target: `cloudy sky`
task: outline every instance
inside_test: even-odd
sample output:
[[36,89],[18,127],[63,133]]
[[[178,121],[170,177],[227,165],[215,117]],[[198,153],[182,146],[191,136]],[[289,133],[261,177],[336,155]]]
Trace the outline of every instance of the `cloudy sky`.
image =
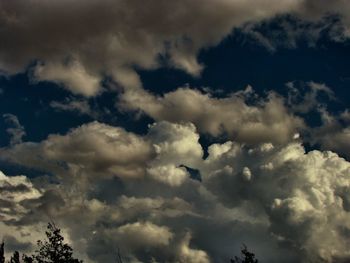
[[75,250],[75,255],[89,263],[113,263],[118,248],[127,263],[224,263],[239,252],[243,243],[255,252],[260,262],[348,262],[350,258],[350,128],[350,2],[345,0],[113,0],[0,0],[0,232],[9,253],[14,250],[29,253],[35,249],[36,240],[42,238],[47,221],[55,221]]

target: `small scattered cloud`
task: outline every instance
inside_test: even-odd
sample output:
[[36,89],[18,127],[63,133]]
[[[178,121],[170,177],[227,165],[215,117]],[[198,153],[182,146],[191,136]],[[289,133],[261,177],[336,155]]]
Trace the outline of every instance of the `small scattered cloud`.
[[[288,105],[294,112],[299,113],[307,113],[313,110],[318,111],[322,108],[327,104],[326,100],[331,101],[336,101],[335,95],[332,89],[322,83],[311,82],[306,83],[302,83],[302,87],[297,87],[294,82],[285,83],[288,90],[288,98],[287,96]],[[320,99],[323,95],[324,99]]]
[[10,144],[12,145],[17,144],[22,142],[22,138],[26,135],[25,129],[20,123],[17,116],[9,113],[3,114],[4,121],[10,126],[10,127],[6,129],[6,131],[10,136]]
[[79,115],[86,115],[90,117],[95,120],[98,120],[102,118],[106,115],[110,115],[110,112],[106,110],[101,110],[96,107],[91,106],[89,100],[85,99],[70,97],[69,97],[62,101],[51,101],[50,103],[50,107],[54,109],[56,111],[73,112],[78,114]]

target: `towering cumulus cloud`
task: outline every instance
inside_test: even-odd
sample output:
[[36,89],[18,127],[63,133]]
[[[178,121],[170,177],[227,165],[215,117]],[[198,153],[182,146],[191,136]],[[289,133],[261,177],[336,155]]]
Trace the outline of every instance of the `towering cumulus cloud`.
[[[43,223],[49,218],[54,218],[67,229],[70,238],[84,256],[98,262],[110,261],[113,257],[113,248],[120,247],[130,260],[140,260],[147,263],[152,257],[159,262],[219,262],[230,255],[232,247],[228,244],[224,244],[222,239],[233,242],[258,241],[255,248],[262,259],[280,263],[282,253],[290,254],[290,262],[303,261],[309,262],[331,261],[349,257],[346,247],[348,242],[349,220],[350,163],[331,152],[312,151],[307,154],[299,141],[292,141],[282,146],[265,143],[252,147],[232,141],[211,145],[208,150],[208,157],[203,159],[203,151],[198,141],[199,137],[193,124],[174,124],[163,122],[152,125],[147,136],[138,136],[121,129],[94,122],[75,129],[63,136],[52,136],[40,143],[24,143],[2,150],[1,156],[13,162],[59,175],[60,185],[55,185],[47,181],[31,181],[23,176],[17,177],[2,176],[2,189],[6,194],[3,201],[11,210],[3,209],[4,222],[1,228],[5,231],[15,225],[30,228],[39,221]],[[192,178],[184,166],[200,170],[201,182]],[[13,208],[17,211],[15,217],[11,216]],[[267,245],[271,255],[264,253]],[[242,240],[235,240],[239,234]]]

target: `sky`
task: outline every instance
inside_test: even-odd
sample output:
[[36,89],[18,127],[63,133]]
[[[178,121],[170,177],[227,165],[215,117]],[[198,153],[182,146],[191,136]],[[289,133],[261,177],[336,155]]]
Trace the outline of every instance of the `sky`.
[[350,3],[345,0],[146,0],[0,0],[0,237],[4,239],[8,253],[18,250],[25,254],[33,252],[48,222],[55,221],[74,250],[75,256],[89,263],[113,263],[119,248],[125,261],[132,263],[223,263],[239,253],[243,243],[255,253],[260,262],[348,262],[350,258],[350,140]]

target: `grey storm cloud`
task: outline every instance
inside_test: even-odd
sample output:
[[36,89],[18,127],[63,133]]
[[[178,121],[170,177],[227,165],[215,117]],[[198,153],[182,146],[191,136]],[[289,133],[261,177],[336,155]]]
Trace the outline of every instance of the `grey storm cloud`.
[[[194,124],[161,122],[150,125],[148,134],[142,136],[128,132],[121,128],[93,122],[71,130],[67,135],[51,135],[45,141],[37,143],[24,143],[1,149],[1,157],[28,167],[41,168],[55,175],[60,184],[53,184],[51,180],[30,180],[23,176],[12,177],[2,174],[0,182],[7,187],[13,186],[5,201],[12,202],[19,212],[14,215],[4,210],[1,215],[8,218],[0,224],[3,233],[9,233],[15,227],[21,226],[22,231],[38,236],[38,231],[49,218],[54,218],[62,227],[79,255],[90,262],[108,262],[113,260],[115,247],[121,247],[124,256],[132,262],[225,262],[233,254],[230,245],[239,247],[242,242],[249,242],[261,260],[272,262],[286,261],[286,254],[291,262],[332,262],[335,258],[347,260],[350,256],[347,251],[349,224],[350,185],[349,181],[350,163],[331,151],[313,151],[307,153],[298,138],[283,144],[264,143],[253,146],[231,141],[210,145],[205,159],[198,133]],[[201,181],[191,179],[183,165],[200,170]],[[23,192],[16,189],[23,184],[28,188]]]
[[345,1],[285,0],[261,0],[257,1],[227,0],[211,1],[213,0],[149,1],[145,4],[135,0],[128,1],[122,0],[86,1],[15,0],[0,2],[0,39],[0,70],[7,75],[25,71],[29,65],[36,64],[31,71],[32,81],[53,81],[75,93],[91,97],[102,92],[101,81],[105,75],[111,76],[124,87],[139,85],[138,77],[133,68],[134,66],[150,69],[160,66],[159,56],[169,57],[169,66],[182,69],[193,75],[199,75],[203,66],[195,59],[200,49],[217,44],[236,27],[248,22],[257,22],[282,14],[290,13],[306,19],[318,19],[329,13],[341,14],[346,27],[349,23],[349,8]]

